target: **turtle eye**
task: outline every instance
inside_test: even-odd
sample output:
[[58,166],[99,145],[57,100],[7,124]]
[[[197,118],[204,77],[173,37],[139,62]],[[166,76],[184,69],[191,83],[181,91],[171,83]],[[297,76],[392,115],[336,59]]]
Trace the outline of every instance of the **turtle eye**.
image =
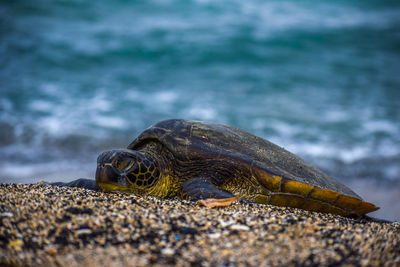
[[126,159],[121,162],[120,163],[118,167],[118,169],[122,172],[128,172],[135,164],[135,160],[131,159]]

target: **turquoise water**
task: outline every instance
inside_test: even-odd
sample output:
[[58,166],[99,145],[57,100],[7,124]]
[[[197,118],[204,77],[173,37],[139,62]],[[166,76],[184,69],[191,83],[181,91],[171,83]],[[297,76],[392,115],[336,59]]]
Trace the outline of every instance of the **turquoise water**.
[[37,1],[1,1],[0,11],[0,182],[35,182],[42,178],[49,180],[70,180],[80,177],[93,177],[97,154],[104,149],[126,146],[141,131],[157,121],[168,118],[181,118],[211,121],[233,125],[268,139],[303,157],[354,189],[366,199],[385,207],[379,215],[389,218],[400,218],[400,24],[400,1],[238,1],[179,0],[151,1]]

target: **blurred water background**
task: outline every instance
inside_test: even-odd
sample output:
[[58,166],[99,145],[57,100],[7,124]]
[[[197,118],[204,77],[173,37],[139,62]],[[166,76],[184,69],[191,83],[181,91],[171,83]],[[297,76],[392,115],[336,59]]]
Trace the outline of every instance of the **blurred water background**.
[[0,3],[0,182],[67,181],[81,177],[94,177],[97,153],[105,149],[125,147],[143,130],[159,120],[170,118],[181,118],[211,121],[236,126],[268,139],[308,160],[353,189],[365,199],[382,207],[374,216],[400,221],[400,1],[307,1],[225,0],[94,1],[72,0],[8,0]]

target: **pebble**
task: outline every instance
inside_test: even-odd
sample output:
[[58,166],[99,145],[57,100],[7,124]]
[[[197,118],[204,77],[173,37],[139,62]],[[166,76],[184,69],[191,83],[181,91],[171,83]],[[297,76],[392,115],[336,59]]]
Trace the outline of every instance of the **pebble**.
[[212,239],[217,239],[221,237],[221,233],[219,232],[215,233],[213,233],[209,234],[209,238]]
[[174,255],[175,251],[173,249],[169,248],[165,248],[161,250],[161,253],[164,255],[170,256]]
[[92,230],[90,229],[80,229],[76,231],[76,233],[78,236],[84,234],[91,234],[92,232]]
[[0,266],[116,266],[302,266],[400,266],[400,223],[380,222],[364,219],[356,220],[329,214],[317,213],[289,208],[238,202],[228,207],[213,209],[199,207],[192,202],[175,199],[161,199],[150,197],[142,197],[119,193],[104,193],[81,189],[42,185],[0,184]]
[[249,231],[250,229],[251,228],[245,225],[241,225],[235,224],[233,225],[231,225],[230,228],[232,230],[245,231]]

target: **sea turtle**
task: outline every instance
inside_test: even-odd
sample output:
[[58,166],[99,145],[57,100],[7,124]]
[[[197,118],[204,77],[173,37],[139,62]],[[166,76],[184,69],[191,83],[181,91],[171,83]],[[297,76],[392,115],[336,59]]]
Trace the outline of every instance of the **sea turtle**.
[[326,212],[351,217],[358,217],[378,209],[374,204],[363,201],[361,197],[346,186],[335,180],[316,167],[284,149],[264,139],[239,129],[221,124],[175,119],[170,119],[158,123],[145,130],[125,149],[110,150],[100,154],[97,161],[96,184],[105,191],[120,191],[142,195],[148,195],[165,198],[177,196],[183,199],[200,200],[199,204],[210,206],[228,205],[238,198],[251,202],[299,208],[312,211]]

